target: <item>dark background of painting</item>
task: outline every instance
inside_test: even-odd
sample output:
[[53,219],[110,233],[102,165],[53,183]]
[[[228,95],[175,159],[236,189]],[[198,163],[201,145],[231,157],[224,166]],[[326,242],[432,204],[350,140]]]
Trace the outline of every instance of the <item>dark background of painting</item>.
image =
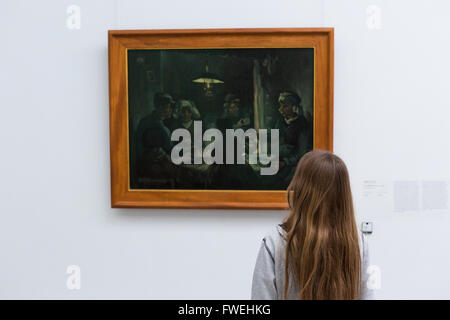
[[[170,94],[174,100],[187,99],[194,101],[201,115],[203,120],[214,121],[223,113],[223,105],[226,94],[233,93],[237,94],[241,100],[241,109],[249,111],[253,110],[253,68],[256,60],[260,67],[261,84],[264,90],[264,96],[262,101],[263,117],[260,128],[275,129],[275,124],[279,117],[277,100],[280,92],[287,91],[294,91],[302,98],[302,110],[313,115],[314,71],[314,50],[309,48],[278,49],[216,49],[194,50],[128,50],[128,57],[129,133],[130,137],[130,184],[133,189],[142,188],[136,182],[137,174],[134,165],[135,161],[133,151],[136,131],[140,120],[154,110],[153,99],[156,92],[164,92]],[[225,83],[213,85],[213,97],[206,97],[202,85],[192,81],[205,71],[206,63],[210,71]],[[182,186],[175,186],[180,189],[187,188]]]

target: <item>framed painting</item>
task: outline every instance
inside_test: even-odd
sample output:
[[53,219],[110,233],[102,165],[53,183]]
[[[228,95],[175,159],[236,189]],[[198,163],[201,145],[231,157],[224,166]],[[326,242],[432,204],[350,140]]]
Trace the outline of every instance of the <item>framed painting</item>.
[[333,97],[334,41],[332,28],[284,29],[221,29],[108,31],[109,55],[111,198],[112,207],[175,208],[282,209],[287,208],[286,189],[302,155],[313,149],[333,150]]

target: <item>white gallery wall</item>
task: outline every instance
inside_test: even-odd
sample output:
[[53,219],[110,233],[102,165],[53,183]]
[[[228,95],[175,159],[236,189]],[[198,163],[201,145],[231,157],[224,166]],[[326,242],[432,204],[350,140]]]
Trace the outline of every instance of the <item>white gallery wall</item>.
[[[381,282],[375,296],[380,299],[450,299],[450,216],[447,184],[450,178],[450,92],[449,88],[450,62],[450,1],[423,1],[310,0],[194,1],[79,0],[29,1],[10,0],[1,2],[0,27],[2,31],[0,57],[0,144],[0,298],[125,299],[246,299],[250,297],[251,279],[258,248],[264,234],[284,217],[285,211],[170,210],[110,209],[110,197],[107,29],[235,28],[247,27],[335,27],[334,151],[348,163],[358,221],[373,221],[375,231],[369,238],[371,263],[379,267]],[[66,284],[70,264],[81,267],[81,289],[69,290]],[[68,9],[72,4],[80,9],[80,29],[67,28]]]

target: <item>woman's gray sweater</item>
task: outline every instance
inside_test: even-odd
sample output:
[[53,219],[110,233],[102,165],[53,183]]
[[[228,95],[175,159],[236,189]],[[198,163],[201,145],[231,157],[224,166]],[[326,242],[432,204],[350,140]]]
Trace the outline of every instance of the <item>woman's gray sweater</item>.
[[[285,258],[286,240],[281,225],[278,225],[263,238],[257,258],[253,276],[251,299],[260,300],[274,300],[283,299],[284,292],[285,272]],[[362,263],[361,273],[362,277],[362,288],[360,298],[366,300],[373,299],[373,289],[368,288],[368,281],[369,275],[367,272],[369,265],[369,254],[367,241],[365,241],[363,232],[359,238]],[[287,299],[291,300],[298,299],[299,291],[298,286],[290,276]]]

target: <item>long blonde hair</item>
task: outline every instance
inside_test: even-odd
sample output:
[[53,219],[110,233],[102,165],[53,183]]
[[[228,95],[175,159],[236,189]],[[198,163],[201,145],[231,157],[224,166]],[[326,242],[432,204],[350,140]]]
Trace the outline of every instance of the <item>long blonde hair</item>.
[[283,222],[282,227],[286,233],[285,280],[284,298],[286,299],[288,290],[290,273],[292,273],[300,291],[298,299],[358,299],[361,285],[361,261],[357,228],[355,218],[348,171],[343,161],[337,156],[330,152],[321,150],[315,150],[304,155],[298,163],[294,176],[288,188],[288,200],[290,212]]

